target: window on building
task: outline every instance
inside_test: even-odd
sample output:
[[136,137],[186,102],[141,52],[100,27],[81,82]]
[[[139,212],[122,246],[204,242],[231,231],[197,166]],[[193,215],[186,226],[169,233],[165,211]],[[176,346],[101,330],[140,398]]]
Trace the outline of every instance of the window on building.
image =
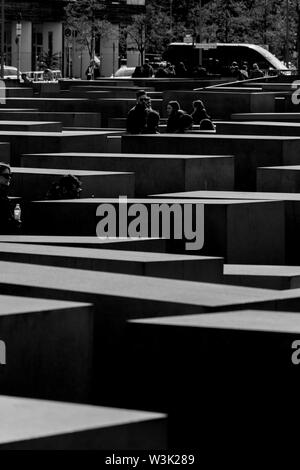
[[53,33],[54,32],[50,31],[48,33],[48,52],[49,56],[52,56],[53,52]]
[[6,65],[11,65],[12,61],[12,54],[11,35],[11,30],[9,29],[5,31],[4,46],[4,61]]
[[32,38],[32,70],[38,70],[39,66],[43,53],[43,39],[42,26],[40,25],[36,25],[33,27]]

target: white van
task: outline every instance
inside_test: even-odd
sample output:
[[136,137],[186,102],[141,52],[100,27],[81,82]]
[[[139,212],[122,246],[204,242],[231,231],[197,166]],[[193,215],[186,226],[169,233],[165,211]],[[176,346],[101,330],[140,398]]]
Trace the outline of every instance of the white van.
[[246,61],[251,68],[254,63],[257,63],[260,69],[267,72],[271,69],[278,71],[288,71],[288,68],[275,56],[263,47],[255,44],[241,43],[185,43],[175,42],[169,44],[162,58],[175,65],[180,62],[183,62],[188,70],[192,71],[195,67],[199,66],[199,61],[200,55],[199,50],[202,50],[202,65],[209,71],[211,63],[217,63],[221,74],[226,74],[234,60],[240,66]]

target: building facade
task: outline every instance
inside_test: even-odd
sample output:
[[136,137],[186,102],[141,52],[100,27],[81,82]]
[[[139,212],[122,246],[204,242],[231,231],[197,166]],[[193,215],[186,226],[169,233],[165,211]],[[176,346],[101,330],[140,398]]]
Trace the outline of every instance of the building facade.
[[[33,1],[15,0],[5,0],[5,41],[4,45],[6,65],[12,65],[17,66],[19,61],[21,71],[37,70],[42,63],[51,63],[51,68],[57,68],[62,70],[64,76],[85,78],[85,71],[89,62],[89,55],[87,50],[81,48],[76,42],[75,34],[65,25],[65,7],[70,0],[37,0]],[[119,25],[129,23],[134,15],[143,14],[145,6],[145,0],[103,0],[105,8],[104,13],[111,26],[109,33],[105,38],[96,41],[96,55],[101,58],[101,75],[109,76],[119,67]],[[135,57],[130,51],[130,64],[138,63],[137,53]],[[21,37],[17,38],[17,23],[21,24]]]

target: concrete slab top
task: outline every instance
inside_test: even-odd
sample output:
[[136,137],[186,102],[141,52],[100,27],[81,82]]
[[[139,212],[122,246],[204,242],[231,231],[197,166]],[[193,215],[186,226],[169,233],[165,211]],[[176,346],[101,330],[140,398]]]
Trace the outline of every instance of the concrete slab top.
[[42,245],[9,243],[0,243],[0,253],[23,253],[34,255],[45,255],[59,257],[85,258],[122,261],[133,262],[153,262],[157,263],[162,262],[198,261],[218,260],[222,259],[221,257],[171,254],[148,252],[117,250],[104,250],[86,248],[66,247]]
[[290,118],[299,117],[300,119],[300,113],[294,112],[296,113],[240,113],[232,114],[232,117],[234,117],[234,119],[238,119],[240,117],[253,117],[253,121],[257,117],[269,117],[273,119],[279,119],[283,117],[286,118]]
[[8,97],[4,98],[8,101],[11,100],[32,101],[33,103],[42,101],[61,102],[88,102],[89,100],[85,98],[69,98],[49,97],[38,97],[32,96],[30,97]]
[[231,286],[198,282],[171,280],[169,279],[90,271],[84,270],[17,263],[2,261],[0,265],[0,285],[21,286],[50,290],[81,293],[93,296],[106,296],[126,298],[191,305],[210,308],[225,307],[236,305],[248,305],[254,303],[268,301],[275,301],[279,299],[300,299],[300,289],[293,289],[293,292],[262,289],[238,286]]
[[149,134],[139,135],[126,135],[122,137],[126,139],[130,138],[139,139],[176,139],[183,139],[183,138],[191,140],[192,139],[208,139],[231,140],[271,140],[280,141],[299,140],[300,137],[294,136],[276,136],[250,135],[221,134],[191,134],[185,133],[183,134],[166,133],[162,134],[157,134],[153,135]]
[[258,167],[259,169],[274,170],[291,171],[299,171],[300,169],[300,165],[288,165],[284,166],[280,166],[262,167]]
[[46,244],[55,244],[59,245],[70,244],[98,244],[100,245],[110,243],[116,243],[123,242],[127,243],[139,241],[165,240],[164,238],[134,237],[127,237],[105,238],[105,239],[89,236],[91,237],[77,236],[41,236],[19,235],[0,235],[0,243],[13,243]]
[[42,312],[63,309],[74,308],[91,305],[90,304],[74,302],[54,300],[44,299],[40,299],[25,297],[21,297],[4,295],[0,295],[0,315],[9,315],[24,314],[34,312]]
[[17,113],[22,112],[30,113],[35,112],[39,112],[37,108],[0,108],[0,112],[3,113],[15,112]]
[[162,317],[137,320],[130,320],[130,323],[136,323],[140,324],[173,327],[203,328],[253,331],[257,331],[285,333],[300,333],[300,317],[299,313],[282,312],[274,311],[244,310],[246,311],[238,311],[212,314],[192,315],[169,317]]
[[273,127],[271,126],[278,127],[292,127],[299,128],[300,126],[300,121],[299,123],[295,122],[285,122],[287,121],[280,122],[276,121],[274,122],[270,120],[271,121],[250,121],[246,120],[248,121],[220,121],[216,122],[217,126],[219,124],[233,125],[234,126],[239,125],[247,127],[248,125],[261,126],[268,126]]
[[[97,102],[119,102],[117,103],[124,102],[131,102],[134,104],[136,103],[136,99],[134,96],[133,98],[127,97],[126,98],[122,97],[117,97],[119,98],[99,98],[98,97]],[[164,100],[162,99],[151,99],[151,102],[154,103],[160,103]]]
[[25,114],[29,114],[48,115],[69,115],[67,116],[81,115],[79,116],[85,115],[89,116],[91,115],[95,115],[99,116],[100,113],[87,111],[87,112],[82,111],[78,112],[72,111],[41,111],[37,108],[29,109],[31,108],[0,108],[0,113],[1,115],[6,113],[13,112]]
[[3,125],[10,126],[21,125],[25,126],[28,125],[32,125],[36,126],[37,125],[41,125],[45,126],[51,124],[57,124],[57,121],[33,121],[27,120],[29,121],[11,120],[4,120],[0,119],[0,124]]
[[[142,204],[146,205],[163,204],[167,204],[171,205],[175,204],[192,204],[215,205],[241,205],[257,203],[268,203],[275,202],[275,198],[271,200],[265,197],[265,200],[245,199],[242,198],[238,199],[204,199],[196,198],[187,200],[183,198],[181,199],[171,199],[156,198],[142,199],[122,198],[119,199],[115,198],[82,198],[78,199],[52,200],[46,200],[34,201],[31,203],[60,204],[99,204]],[[282,200],[278,197],[276,201],[280,202]],[[300,199],[300,193],[299,195],[299,201]]]
[[41,174],[50,175],[48,174],[55,175],[64,175],[72,173],[72,175],[83,176],[93,176],[97,175],[98,176],[125,175],[134,174],[133,172],[109,171],[87,170],[78,170],[62,169],[40,168],[16,167],[11,167],[12,173],[19,174]]
[[[224,264],[224,274],[230,275],[265,276],[272,276],[285,277],[300,276],[300,266],[291,266],[279,265],[275,266],[269,265],[248,265],[228,264]],[[1,251],[1,244],[0,249]]]
[[72,131],[50,132],[39,132],[29,131],[31,132],[25,131],[6,131],[0,130],[0,137],[16,136],[29,137],[34,137],[34,136],[46,138],[47,137],[57,137],[62,138],[68,136],[83,136],[102,135],[104,136],[110,134],[120,134],[115,131],[93,131],[95,132],[87,131]]
[[123,425],[145,421],[165,418],[165,415],[157,413],[109,408],[94,406],[37,400],[11,397],[4,396],[0,396],[0,413],[1,417],[0,426],[0,444],[18,441],[77,432]]
[[[163,198],[168,201],[172,198],[175,199],[188,199],[192,201],[196,199],[205,200],[208,198],[213,199],[219,199],[246,200],[250,200],[289,201],[300,201],[300,193],[280,193],[258,192],[251,192],[229,191],[193,191],[189,192],[181,193],[176,193],[158,194],[152,195],[152,197]],[[270,167],[271,169],[275,167]]]
[[68,152],[66,153],[53,153],[31,154],[24,154],[25,158],[27,156],[55,157],[67,157],[80,158],[84,157],[93,158],[120,158],[124,159],[126,158],[139,159],[143,158],[148,159],[164,159],[187,160],[192,159],[190,160],[225,158],[234,158],[234,155],[188,155],[166,154],[140,154],[118,153],[96,153]]
[[101,85],[97,86],[79,86],[71,87],[70,90],[71,92],[76,91],[80,92],[83,91],[99,91],[103,90],[122,91],[132,91],[136,92],[142,90],[146,91],[148,92],[153,90],[154,92],[154,88],[145,87],[129,86],[119,86],[121,87],[114,85],[115,86],[104,85]]

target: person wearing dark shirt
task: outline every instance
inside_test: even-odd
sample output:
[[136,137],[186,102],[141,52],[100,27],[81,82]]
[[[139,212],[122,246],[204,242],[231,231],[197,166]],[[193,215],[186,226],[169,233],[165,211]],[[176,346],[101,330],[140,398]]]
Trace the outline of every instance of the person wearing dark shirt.
[[248,69],[247,71],[247,66],[245,65],[243,65],[240,70],[239,73],[239,80],[246,80],[249,78]]
[[167,106],[168,121],[167,122],[167,133],[174,133],[178,131],[181,127],[179,121],[182,115],[185,114],[183,110],[180,109],[180,104],[176,101],[170,101]]
[[143,76],[142,71],[142,67],[140,66],[136,66],[134,71],[132,75],[132,78],[141,78]]
[[196,124],[200,124],[200,122],[204,119],[209,119],[210,117],[207,112],[202,101],[200,100],[196,100],[194,101],[193,102],[193,111],[191,115],[193,120],[193,123]]
[[254,63],[253,66],[253,68],[250,73],[250,79],[258,78],[263,77],[264,77],[264,73],[263,71],[259,69],[259,67],[257,63]]
[[143,132],[146,126],[148,110],[147,106],[149,101],[149,98],[144,90],[137,91],[137,102],[135,106],[130,110],[127,116],[126,128],[128,133],[135,134],[139,134]]
[[12,203],[9,199],[8,194],[12,176],[10,165],[0,162],[0,215],[1,219],[0,226],[0,234],[15,234],[20,233],[21,223],[20,214],[17,214],[16,208],[16,204],[12,204]]
[[181,62],[175,66],[176,77],[181,78],[183,78],[187,76],[187,70],[184,63],[182,62]]
[[215,131],[216,129],[216,128],[213,122],[209,119],[203,119],[200,123],[200,130],[205,131]]
[[50,188],[46,195],[46,199],[51,200],[71,199],[75,199],[80,197],[80,192],[82,191],[81,187],[82,185],[80,180],[75,176],[70,174],[68,175],[64,175],[59,181],[55,181],[52,183]]
[[193,124],[193,120],[191,115],[187,114],[182,114],[178,122],[178,131],[177,129],[176,133],[184,133],[191,129],[192,129]]
[[159,124],[160,117],[158,112],[152,109],[148,112],[147,118],[146,127],[144,131],[145,134],[159,134],[158,128]]
[[153,69],[153,68],[149,63],[148,59],[146,59],[144,65],[142,67],[142,76],[147,78],[151,78],[152,77],[154,72]]
[[233,61],[231,66],[230,67],[230,72],[233,77],[238,78],[239,76],[239,67],[237,63],[238,62]]

